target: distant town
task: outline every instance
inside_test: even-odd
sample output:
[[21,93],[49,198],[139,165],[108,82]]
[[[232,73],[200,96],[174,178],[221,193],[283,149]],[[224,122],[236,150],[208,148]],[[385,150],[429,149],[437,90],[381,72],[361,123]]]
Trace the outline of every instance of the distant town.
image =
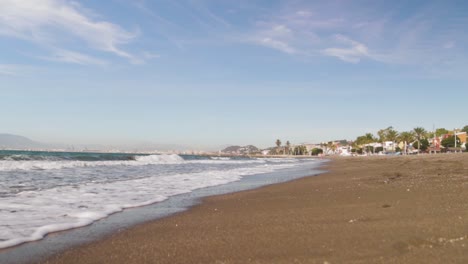
[[261,150],[251,145],[242,147],[238,146],[232,146],[220,151],[222,154],[239,155],[289,155],[308,156],[331,155],[351,156],[364,155],[407,155],[423,153],[434,153],[457,152],[467,151],[466,145],[468,129],[468,125],[460,129],[448,130],[444,128],[440,128],[430,132],[421,127],[417,127],[410,131],[398,132],[392,126],[377,131],[376,135],[368,133],[358,137],[354,140],[335,140],[326,142],[314,143],[291,144],[288,140],[284,144],[280,139],[276,139],[275,146]]
[[421,127],[417,127],[410,131],[398,132],[392,126],[376,131],[376,134],[371,133],[367,133],[352,140],[346,140],[346,139],[315,143],[304,143],[296,144],[286,140],[277,139],[272,147],[261,149],[253,145],[239,146],[230,146],[217,151],[183,150],[151,150],[112,148],[94,148],[69,146],[65,147],[55,147],[39,143],[31,140],[25,137],[8,134],[0,134],[0,150],[13,150],[71,152],[99,152],[122,153],[171,154],[200,155],[237,156],[328,156],[332,155],[349,156],[388,155],[408,155],[426,153],[430,154],[467,151],[466,141],[467,142],[468,125],[462,128],[449,130],[443,128],[433,129],[433,131],[428,131]]

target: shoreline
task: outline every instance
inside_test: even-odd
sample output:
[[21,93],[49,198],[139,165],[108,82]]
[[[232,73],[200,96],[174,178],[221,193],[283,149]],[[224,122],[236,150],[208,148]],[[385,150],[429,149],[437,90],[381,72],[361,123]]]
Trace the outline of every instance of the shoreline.
[[241,180],[222,185],[202,188],[191,192],[170,197],[164,201],[145,206],[130,208],[124,210],[97,221],[87,226],[66,230],[50,233],[41,240],[30,242],[7,248],[0,249],[0,263],[34,263],[73,248],[78,247],[104,239],[115,233],[146,223],[154,221],[180,213],[189,210],[194,206],[200,204],[205,197],[260,188],[264,186],[288,181],[307,176],[311,172],[316,175],[324,172],[320,170],[320,165],[325,162],[322,160],[316,160],[311,163],[307,163],[302,166],[285,169],[273,172],[254,175],[244,176]]
[[266,186],[261,188],[205,198],[202,203],[185,212],[137,226],[85,246],[77,247],[46,260],[42,263],[203,263],[345,263],[439,263],[443,262],[464,263],[468,260],[466,250],[468,246],[467,207],[468,192],[464,189],[468,182],[468,155],[464,154],[395,157],[372,157],[364,159],[346,158],[335,159],[324,167],[331,170],[320,177],[307,177],[284,183]]

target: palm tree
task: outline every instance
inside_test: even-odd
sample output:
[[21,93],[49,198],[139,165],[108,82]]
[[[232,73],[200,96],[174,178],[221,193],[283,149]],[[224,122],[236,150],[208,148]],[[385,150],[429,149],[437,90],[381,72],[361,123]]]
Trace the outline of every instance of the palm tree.
[[382,144],[382,148],[383,148],[385,140],[386,142],[387,140],[387,136],[389,128],[390,129],[392,129],[391,125],[390,127],[384,129],[380,129],[377,133],[377,134],[379,138],[379,140]]
[[[288,155],[290,154],[290,147],[291,145],[289,141],[286,142],[286,147]],[[286,151],[285,152],[286,154]]]
[[361,146],[356,142],[356,140],[352,142],[351,145],[352,150],[351,151],[354,149],[357,154],[360,148],[361,150]]
[[419,155],[420,145],[420,140],[424,138],[427,133],[427,131],[423,128],[421,127],[417,127],[413,129],[414,132],[417,139],[418,145],[418,153]]
[[278,155],[278,150],[281,145],[281,140],[279,139],[277,139],[275,143],[277,147],[276,150],[276,151]]
[[407,154],[407,146],[409,143],[414,141],[415,136],[413,131],[409,131],[407,132],[401,132],[398,137],[399,141],[403,142],[404,144],[404,153]]
[[[366,145],[367,143],[367,147],[366,150],[369,151],[369,144],[373,143],[377,140],[372,133],[366,133],[364,136],[364,141]],[[374,149],[372,151],[374,154]]]
[[327,143],[327,149],[332,151],[333,153],[334,154],[335,154],[336,146],[333,141],[331,141]]
[[321,142],[320,145],[321,146],[323,151],[323,155],[327,155],[328,150],[327,149],[327,143],[325,142]]
[[369,152],[369,144],[372,143],[376,142],[378,140],[370,133],[366,133],[365,135],[357,137],[355,143],[360,146],[366,146],[366,152]]
[[393,150],[395,151],[395,142],[397,139],[399,135],[399,133],[395,130],[393,129],[389,129],[386,136],[387,140],[388,140],[392,141]]

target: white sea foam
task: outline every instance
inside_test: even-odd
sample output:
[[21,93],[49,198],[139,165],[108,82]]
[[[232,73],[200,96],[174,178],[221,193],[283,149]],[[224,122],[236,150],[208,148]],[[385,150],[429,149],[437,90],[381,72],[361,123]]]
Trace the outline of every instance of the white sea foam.
[[[176,155],[151,155],[138,157],[133,161],[103,161],[89,162],[67,161],[7,161],[19,163],[9,169],[17,170],[21,168],[29,175],[33,178],[38,174],[32,168],[39,167],[45,170],[68,168],[67,166],[78,168],[75,177],[92,172],[96,174],[95,180],[82,180],[73,184],[55,183],[53,188],[23,191],[4,197],[0,197],[0,249],[26,242],[42,239],[47,233],[84,226],[127,208],[146,205],[162,201],[174,195],[191,192],[196,189],[224,184],[238,180],[247,175],[259,174],[292,167],[298,164],[298,160],[290,159],[277,159],[273,161],[269,159],[227,160],[186,160]],[[119,180],[99,181],[107,170],[111,175],[120,170],[126,176]],[[171,166],[170,169],[158,171],[165,166]],[[95,166],[110,166],[98,170]],[[15,172],[4,172],[4,176]],[[71,177],[69,174],[62,177]],[[64,174],[70,173],[64,170]],[[131,174],[136,170],[136,174]]]
[[175,154],[171,155],[158,155],[138,156],[133,160],[117,160],[113,161],[109,160],[103,161],[78,161],[56,160],[0,160],[0,171],[27,170],[47,170],[68,168],[81,167],[111,166],[121,165],[122,166],[138,166],[156,164],[176,164],[185,162],[183,158]]
[[215,156],[211,157],[211,159],[216,160],[229,160],[232,158],[228,157],[213,157]]
[[143,163],[152,164],[171,163],[180,163],[184,162],[184,159],[178,155],[174,154],[170,155],[154,155],[142,156],[138,156],[137,155],[136,160],[139,164]]
[[171,155],[158,155],[136,156],[135,160],[120,160],[112,161],[108,160],[104,161],[78,161],[56,160],[0,160],[0,171],[29,170],[54,170],[67,168],[84,167],[111,166],[137,166],[161,164],[177,164],[186,163],[197,164],[195,163],[204,164],[238,164],[261,163],[266,163],[266,161],[274,163],[296,163],[297,159],[280,158],[276,159],[263,159],[265,158],[240,160],[226,158],[226,159],[217,157],[214,159],[186,160],[175,154]]

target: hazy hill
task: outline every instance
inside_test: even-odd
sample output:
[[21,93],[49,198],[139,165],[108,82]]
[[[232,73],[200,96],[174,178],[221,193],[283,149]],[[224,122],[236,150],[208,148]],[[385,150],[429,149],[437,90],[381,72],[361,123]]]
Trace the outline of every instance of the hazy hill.
[[141,142],[122,144],[88,144],[69,142],[65,144],[63,143],[43,143],[34,141],[26,137],[12,134],[0,133],[0,149],[59,149],[67,151],[126,151],[130,152],[149,151],[185,151],[193,149],[192,147],[174,144],[160,144],[149,142]]
[[42,146],[42,144],[38,142],[36,142],[28,138],[22,136],[10,134],[4,134],[0,133],[0,148],[24,149],[37,148]]
[[256,147],[252,145],[247,145],[249,146],[230,146],[220,151],[223,153],[228,154],[239,154],[243,155],[255,153],[259,152],[260,150]]

